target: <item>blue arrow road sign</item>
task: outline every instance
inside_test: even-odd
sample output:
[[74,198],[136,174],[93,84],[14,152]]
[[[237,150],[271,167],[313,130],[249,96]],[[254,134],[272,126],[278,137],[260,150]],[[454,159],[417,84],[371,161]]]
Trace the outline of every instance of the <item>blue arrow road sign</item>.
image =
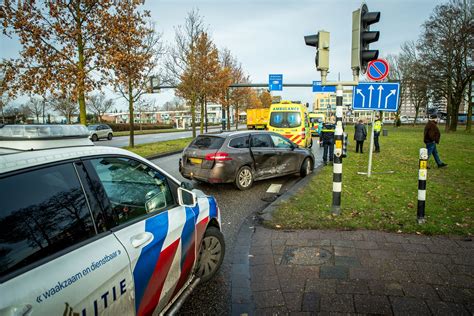
[[353,88],[353,95],[352,110],[372,110],[394,112],[398,110],[399,98],[399,83],[359,83],[359,85]]
[[323,86],[321,85],[321,81],[313,81],[312,91],[315,92],[321,92],[325,93],[332,92],[336,92],[336,87],[334,86]]
[[282,91],[283,83],[283,75],[281,74],[270,74],[269,77],[269,90],[272,91]]

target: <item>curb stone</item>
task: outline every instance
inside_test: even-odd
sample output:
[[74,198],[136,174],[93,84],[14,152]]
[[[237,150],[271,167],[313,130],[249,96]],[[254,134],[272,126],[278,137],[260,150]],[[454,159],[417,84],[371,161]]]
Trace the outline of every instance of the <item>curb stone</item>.
[[313,169],[312,175],[307,176],[296,183],[287,191],[276,199],[276,200],[271,203],[263,210],[257,215],[259,221],[263,224],[267,222],[271,222],[273,219],[273,213],[282,203],[286,201],[297,193],[300,189],[308,184],[314,176],[318,175],[324,166],[323,163],[317,167]]
[[144,157],[146,159],[151,160],[165,157],[180,153],[182,152],[184,148],[182,149],[173,151],[162,153],[152,155]]

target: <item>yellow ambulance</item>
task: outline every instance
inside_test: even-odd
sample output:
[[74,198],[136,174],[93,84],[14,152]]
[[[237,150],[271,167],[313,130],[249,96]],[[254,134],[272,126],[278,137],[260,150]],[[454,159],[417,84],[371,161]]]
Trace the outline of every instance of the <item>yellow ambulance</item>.
[[269,117],[269,122],[267,128],[269,130],[281,134],[299,146],[309,148],[312,146],[312,140],[309,122],[308,113],[306,106],[300,103],[295,103],[291,101],[282,101],[279,103],[271,105]]

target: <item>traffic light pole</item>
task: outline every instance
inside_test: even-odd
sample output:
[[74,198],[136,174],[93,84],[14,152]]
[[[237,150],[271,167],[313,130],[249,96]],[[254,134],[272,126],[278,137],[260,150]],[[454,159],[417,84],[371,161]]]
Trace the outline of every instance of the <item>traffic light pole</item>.
[[343,86],[358,86],[359,75],[357,70],[353,70],[353,81],[341,82],[327,82],[327,71],[323,70],[321,72],[321,86],[336,86],[336,118],[335,139],[334,146],[333,169],[333,187],[332,210],[332,215],[340,215],[341,211],[342,189],[343,151]]

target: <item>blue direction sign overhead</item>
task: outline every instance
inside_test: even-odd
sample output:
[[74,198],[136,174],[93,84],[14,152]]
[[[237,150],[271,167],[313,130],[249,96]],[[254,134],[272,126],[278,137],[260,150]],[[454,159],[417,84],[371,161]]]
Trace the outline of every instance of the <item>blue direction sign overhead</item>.
[[325,93],[332,92],[336,92],[336,87],[334,86],[323,86],[321,85],[321,81],[313,81],[312,91],[315,92],[320,92]]
[[394,112],[398,110],[399,98],[399,83],[359,83],[359,85],[353,88],[353,95],[352,110],[372,110]]
[[283,83],[283,75],[281,74],[270,74],[269,77],[269,90],[272,91],[282,91]]

